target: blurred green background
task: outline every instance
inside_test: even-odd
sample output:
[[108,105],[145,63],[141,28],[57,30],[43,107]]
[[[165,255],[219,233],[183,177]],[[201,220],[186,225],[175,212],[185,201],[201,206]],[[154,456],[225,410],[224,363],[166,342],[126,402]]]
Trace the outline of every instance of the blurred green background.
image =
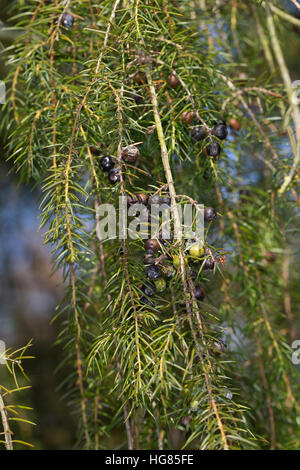
[[[26,414],[27,418],[37,423],[36,426],[19,425],[17,432],[18,438],[34,444],[35,449],[68,449],[73,447],[75,436],[75,421],[63,395],[57,388],[67,371],[63,370],[53,374],[63,354],[58,347],[53,345],[60,328],[59,323],[50,324],[55,312],[55,307],[63,297],[60,272],[51,277],[51,257],[49,249],[43,245],[42,234],[38,231],[39,223],[39,210],[38,206],[39,188],[34,190],[18,183],[18,178],[10,173],[10,164],[6,162],[5,143],[0,140],[0,339],[6,342],[6,347],[16,349],[33,339],[33,345],[27,353],[36,357],[23,363],[30,381],[24,385],[32,385],[31,389],[20,397],[22,403],[33,407],[34,411]],[[0,0],[0,79],[4,80],[7,69],[2,48],[9,46],[16,33],[5,31],[5,27],[9,22],[7,6],[12,2]],[[8,377],[3,378],[6,368],[0,365],[0,383],[7,383]]]

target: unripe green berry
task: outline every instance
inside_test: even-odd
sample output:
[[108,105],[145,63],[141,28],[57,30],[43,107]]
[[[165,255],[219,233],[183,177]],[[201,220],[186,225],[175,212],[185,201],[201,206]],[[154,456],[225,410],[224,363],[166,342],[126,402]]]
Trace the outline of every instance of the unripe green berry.
[[158,292],[163,292],[166,288],[166,281],[162,278],[157,279],[154,283],[157,291]]
[[[181,262],[180,261],[180,256],[178,255],[174,255],[173,258],[173,264],[176,268],[180,267]],[[187,258],[184,257],[184,264],[187,264],[188,262]]]
[[189,250],[189,254],[193,259],[197,259],[201,258],[204,254],[204,247],[200,243],[196,243],[192,245]]

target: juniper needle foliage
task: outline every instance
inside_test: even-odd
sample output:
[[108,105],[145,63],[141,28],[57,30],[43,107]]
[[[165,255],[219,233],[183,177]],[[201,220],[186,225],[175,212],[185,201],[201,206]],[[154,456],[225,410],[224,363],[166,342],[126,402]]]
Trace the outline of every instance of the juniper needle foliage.
[[[118,447],[133,449],[265,449],[299,448],[299,377],[292,361],[292,342],[298,337],[293,314],[299,306],[295,266],[299,239],[299,201],[296,189],[299,182],[300,115],[282,44],[283,35],[293,35],[293,28],[299,28],[300,21],[283,10],[280,2],[245,0],[238,2],[141,0],[65,1],[28,0],[11,5],[11,21],[21,34],[7,52],[10,69],[9,99],[2,113],[2,127],[9,139],[8,155],[21,179],[42,187],[41,220],[45,241],[53,247],[53,267],[61,270],[68,287],[58,313],[65,323],[59,339],[66,349],[62,361],[72,364],[73,373],[62,386],[78,419],[78,448],[109,449],[113,435]],[[150,211],[149,199],[158,196],[172,207],[174,229],[180,227],[175,203],[204,204],[207,208],[204,246],[189,248],[184,241],[159,239],[145,248],[142,238],[102,240],[96,227],[99,204],[112,203],[118,212],[119,196],[142,203]]]

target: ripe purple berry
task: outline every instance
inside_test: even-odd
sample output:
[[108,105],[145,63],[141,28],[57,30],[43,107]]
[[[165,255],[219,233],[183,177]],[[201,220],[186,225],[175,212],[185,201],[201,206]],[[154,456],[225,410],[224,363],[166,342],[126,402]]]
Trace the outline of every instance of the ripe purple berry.
[[222,140],[226,139],[227,135],[228,134],[226,125],[222,123],[223,124],[218,124],[215,126],[214,127],[211,132],[213,135],[217,137],[221,140]]
[[103,156],[100,160],[100,167],[103,172],[108,172],[114,168],[115,164],[113,160],[110,156],[106,155],[107,156]]
[[208,156],[216,157],[220,155],[221,149],[221,148],[218,142],[213,142],[206,147],[206,151]]
[[61,20],[61,24],[65,27],[67,28],[71,28],[73,25],[74,21],[74,17],[69,13],[64,13],[62,16]]
[[151,266],[147,266],[146,271],[147,277],[152,280],[159,279],[157,278],[161,277],[161,271],[159,267],[155,265],[149,265]]
[[114,185],[115,184],[121,181],[121,173],[120,169],[116,168],[115,168],[111,170],[110,171],[108,175],[108,179],[110,183]]
[[210,257],[206,259],[204,265],[204,269],[207,270],[213,270],[214,268],[215,263],[213,259]]
[[207,133],[204,127],[202,126],[198,126],[200,127],[195,127],[191,132],[191,136],[192,140],[197,141],[203,140],[207,135]]

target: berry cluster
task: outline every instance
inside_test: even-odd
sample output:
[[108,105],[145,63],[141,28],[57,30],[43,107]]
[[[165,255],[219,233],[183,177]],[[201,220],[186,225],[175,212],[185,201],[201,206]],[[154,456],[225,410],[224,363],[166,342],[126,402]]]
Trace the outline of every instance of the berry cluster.
[[[168,281],[175,277],[181,268],[181,256],[177,254],[173,241],[174,236],[171,232],[170,240],[164,240],[160,231],[155,238],[146,240],[144,247],[143,260],[146,278],[140,286],[141,291],[140,304],[149,306],[153,304],[151,297],[158,293],[164,292],[168,287]],[[182,256],[186,271],[194,286],[193,293],[197,301],[203,301],[205,297],[205,288],[197,282],[203,270],[210,271],[215,270],[215,260],[211,251],[196,240],[187,240]],[[205,124],[191,128],[191,139],[196,142],[209,138],[209,143],[206,147],[206,155],[213,157],[218,157],[221,151],[220,141],[225,140],[228,134],[226,123],[219,120],[211,129]],[[148,225],[151,221],[151,205],[156,204],[165,204],[170,205],[170,198],[156,193],[148,196],[144,193],[127,194],[127,208],[139,203],[144,205],[148,215]],[[120,166],[116,166],[116,160],[107,154],[100,158],[100,167],[103,172],[108,174],[108,181],[112,184],[120,183],[122,175]],[[121,158],[128,165],[136,165],[140,158],[139,149],[134,145],[129,145],[122,149]],[[181,116],[181,120],[184,125],[191,125],[198,114],[193,111],[184,111]],[[204,219],[207,224],[214,221],[217,215],[213,207],[206,207],[204,211]],[[175,90],[182,82],[176,73],[172,73],[167,80],[169,86]],[[146,75],[138,70],[133,77],[136,85],[145,85],[147,81]],[[219,353],[224,352],[226,348],[220,339],[215,349]],[[238,130],[238,122],[231,119],[229,123],[230,127]],[[92,153],[100,156],[101,152],[97,148],[89,147]],[[140,101],[139,97],[132,96],[137,105]]]
[[[104,173],[108,173],[108,180],[110,184],[114,185],[121,181],[121,167],[115,167],[115,161],[112,157],[108,155],[103,155],[100,160],[100,168]],[[132,145],[125,147],[122,151],[122,158],[125,163],[133,164],[137,162],[140,156],[140,153],[137,147]],[[97,147],[91,146],[90,149],[91,153],[97,156],[101,155],[100,151]]]
[[[143,284],[142,289],[143,295],[139,301],[143,304],[149,304],[153,303],[148,299],[156,293],[160,293],[166,290],[167,286],[167,280],[173,278],[180,267],[181,261],[179,254],[173,254],[172,240],[167,241],[159,238],[157,239],[148,239],[145,243],[143,261],[146,266],[146,273],[147,281]],[[185,253],[183,256],[183,261],[186,266],[191,262],[193,267],[188,266],[188,272],[191,278],[195,281],[198,276],[198,272],[204,270],[213,270],[215,266],[215,262],[210,251],[205,249],[205,247],[195,240],[187,240]],[[146,202],[147,195],[139,194],[136,196],[129,196],[128,201],[129,205],[139,202],[150,205],[153,200],[157,203],[169,202],[169,198],[157,195],[150,196]],[[212,207],[206,207],[204,211],[204,220],[209,223],[215,220],[217,213]],[[199,284],[194,284],[194,290],[195,298],[200,301],[204,300],[205,294],[204,288]],[[156,255],[160,252],[160,256]],[[198,271],[194,269],[198,267]]]
[[[193,128],[191,132],[191,136],[192,140],[197,141],[201,141],[209,135],[211,137],[213,136],[220,140],[225,140],[228,134],[227,129],[226,123],[224,121],[216,122],[216,125],[210,130],[204,126],[200,126]],[[206,152],[208,156],[217,157],[220,155],[221,150],[221,146],[216,140],[212,140],[206,148]]]

